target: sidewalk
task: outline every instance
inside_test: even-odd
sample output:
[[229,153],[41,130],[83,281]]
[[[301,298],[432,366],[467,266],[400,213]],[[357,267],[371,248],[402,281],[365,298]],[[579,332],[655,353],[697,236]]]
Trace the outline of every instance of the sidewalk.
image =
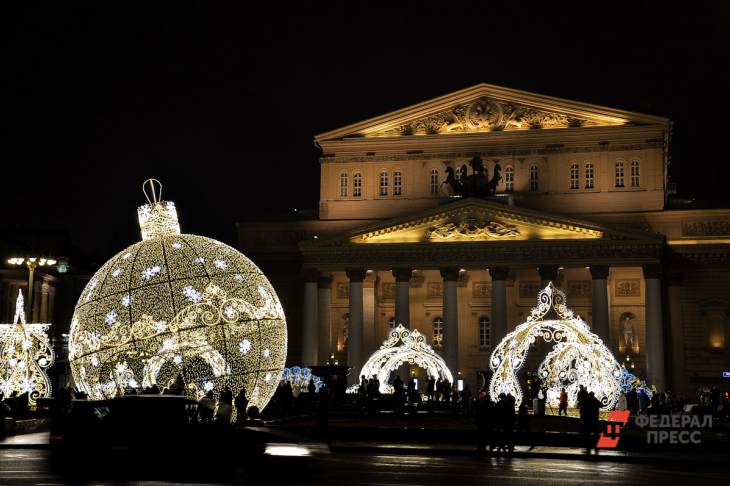
[[48,446],[49,442],[49,432],[39,432],[15,435],[7,437],[3,440],[0,440],[0,449],[5,448],[43,448]]

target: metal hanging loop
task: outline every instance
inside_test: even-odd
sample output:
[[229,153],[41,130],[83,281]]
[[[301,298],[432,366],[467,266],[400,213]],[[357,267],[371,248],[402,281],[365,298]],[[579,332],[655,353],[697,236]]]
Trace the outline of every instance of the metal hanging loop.
[[153,178],[149,178],[144,182],[142,186],[143,192],[149,204],[152,206],[161,201],[162,201],[161,195],[162,193],[162,185],[159,180]]

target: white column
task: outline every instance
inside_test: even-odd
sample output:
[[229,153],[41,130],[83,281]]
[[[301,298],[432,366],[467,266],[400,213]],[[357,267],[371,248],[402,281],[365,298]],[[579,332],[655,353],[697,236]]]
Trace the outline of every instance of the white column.
[[375,349],[375,278],[372,272],[369,276],[366,272],[366,277],[363,283],[363,364]]
[[443,314],[445,333],[444,339],[445,349],[445,361],[456,380],[458,378],[459,364],[458,299],[457,290],[457,286],[459,275],[459,268],[451,267],[446,268],[441,268],[440,272],[443,279]]
[[302,359],[301,366],[312,366],[318,364],[318,343],[317,336],[318,314],[318,295],[317,284],[319,271],[311,269],[306,269],[304,273],[304,295],[302,325],[302,349],[301,353]]
[[410,311],[409,304],[410,280],[412,273],[412,269],[408,268],[401,268],[395,269],[392,272],[396,279],[395,319],[396,326],[403,323],[404,327],[410,328]]
[[316,364],[321,365],[326,363],[330,354],[331,320],[331,311],[330,307],[331,299],[331,289],[332,275],[328,276],[321,276],[318,280],[318,349],[318,360]]
[[661,265],[645,265],[643,269],[646,293],[645,302],[646,336],[647,380],[649,385],[654,385],[660,391],[666,391],[664,351],[664,337],[662,307],[661,274]]
[[607,347],[611,348],[609,318],[608,295],[607,279],[609,272],[609,266],[598,266],[592,265],[590,269],[592,280],[592,321],[591,325],[592,331],[599,336]]
[[365,276],[365,270],[361,269],[347,269],[346,273],[349,279],[349,315],[347,353],[348,355],[348,365],[351,369],[348,379],[349,384],[353,384],[359,382],[359,376],[361,368],[364,363],[362,357],[363,331],[363,280]]
[[491,267],[489,270],[492,282],[491,296],[492,298],[492,317],[491,321],[490,346],[493,351],[496,347],[507,334],[507,319],[506,288],[505,281],[509,272],[507,268],[501,267]]

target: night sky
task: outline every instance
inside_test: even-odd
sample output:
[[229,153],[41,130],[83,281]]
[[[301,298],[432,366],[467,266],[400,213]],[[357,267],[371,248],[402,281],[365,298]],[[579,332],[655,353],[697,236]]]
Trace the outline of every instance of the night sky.
[[674,121],[671,180],[677,183],[680,196],[707,200],[728,207],[728,76],[729,9],[710,3],[694,12],[665,4],[619,9],[607,2],[601,11],[582,3],[566,12],[512,2],[513,7],[448,9],[419,3],[398,7],[318,7],[278,3],[267,12],[244,7],[218,10],[170,4],[169,8],[124,4],[125,8],[30,8],[0,11],[2,26],[2,122],[0,137],[3,200],[0,238],[9,239],[54,230],[48,241],[65,241],[62,251],[80,259],[104,259],[139,239],[135,207],[144,202],[140,184],[148,177],[156,177],[164,183],[164,198],[176,201],[184,232],[205,234],[235,245],[235,222],[270,213],[317,207],[319,172],[313,135],[482,82],[670,118]]

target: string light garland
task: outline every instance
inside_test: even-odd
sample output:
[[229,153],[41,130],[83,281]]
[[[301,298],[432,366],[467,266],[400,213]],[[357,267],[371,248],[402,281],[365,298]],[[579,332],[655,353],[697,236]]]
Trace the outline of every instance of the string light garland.
[[24,298],[19,290],[16,302],[16,309],[13,324],[0,324],[0,393],[6,398],[27,393],[29,404],[35,406],[38,398],[51,397],[50,383],[46,370],[53,364],[55,356],[46,331],[50,328],[51,324],[37,323],[27,324],[24,309]]
[[[620,394],[621,367],[612,354],[597,335],[591,332],[588,324],[567,307],[564,293],[554,287],[552,282],[538,293],[538,304],[524,323],[519,325],[500,342],[491,355],[490,367],[493,372],[489,387],[492,399],[496,401],[500,393],[509,393],[515,397],[517,406],[521,403],[523,394],[516,375],[525,361],[531,346],[539,336],[546,342],[555,344],[538,368],[538,374],[547,388],[546,399],[551,405],[558,406],[561,388],[566,388],[569,406],[576,406],[579,386],[584,385],[590,393],[592,390],[604,409],[613,410]],[[557,319],[544,319],[551,313],[555,314]]]
[[[364,376],[369,379],[373,376],[377,377],[380,383],[379,392],[384,393],[393,393],[393,387],[389,382],[391,373],[397,370],[402,364],[407,363],[421,367],[431,378],[445,380],[453,384],[453,377],[444,360],[427,344],[425,336],[418,331],[409,329],[400,324],[390,331],[388,336],[379,349],[372,354],[360,371],[359,376]],[[348,392],[353,393],[358,390],[359,382],[348,388]]]
[[293,390],[297,390],[300,393],[308,392],[308,386],[311,379],[317,393],[318,392],[323,383],[320,377],[312,374],[311,369],[304,367],[294,366],[289,368],[284,368],[283,373],[282,380],[291,385]]
[[263,410],[273,394],[283,372],[287,347],[287,329],[283,309],[275,291],[266,277],[254,263],[234,248],[209,238],[181,233],[174,202],[161,200],[161,186],[157,180],[148,180],[151,197],[145,192],[149,202],[137,210],[143,240],[116,254],[93,276],[79,298],[71,324],[69,347],[69,361],[77,387],[96,400],[120,395],[131,388],[142,389],[156,385],[162,390],[182,381],[187,395],[197,400],[211,390],[217,397],[226,386],[235,394],[244,387],[251,405]]

